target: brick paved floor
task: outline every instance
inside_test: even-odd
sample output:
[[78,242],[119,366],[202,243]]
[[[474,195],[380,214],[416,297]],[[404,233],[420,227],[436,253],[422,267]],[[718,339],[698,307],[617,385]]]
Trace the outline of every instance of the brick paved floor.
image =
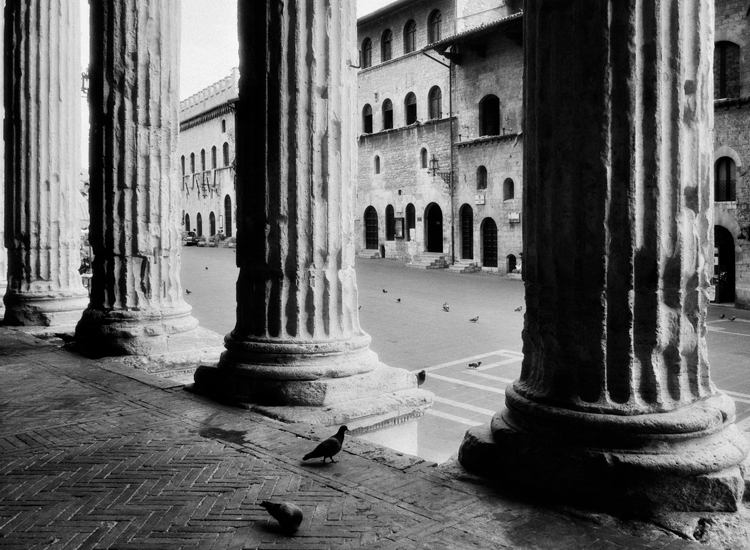
[[[13,330],[0,327],[0,549],[279,549],[376,548],[440,550],[497,548],[561,550],[584,549],[707,548],[658,528],[636,523],[619,523],[607,517],[571,513],[521,502],[461,475],[455,465],[440,466],[349,437],[337,464],[302,463],[300,457],[330,431],[303,425],[283,425],[241,410],[221,406],[184,391],[179,384],[125,368],[116,360],[90,361],[71,354],[55,342],[43,342]],[[263,499],[295,501],[306,517],[296,537],[285,536],[259,505]]]

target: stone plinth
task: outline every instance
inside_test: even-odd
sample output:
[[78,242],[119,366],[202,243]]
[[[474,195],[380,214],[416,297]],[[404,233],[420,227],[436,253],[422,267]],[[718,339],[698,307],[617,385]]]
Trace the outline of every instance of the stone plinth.
[[527,286],[522,375],[506,393],[506,409],[496,415],[490,427],[470,430],[459,452],[462,465],[476,472],[518,480],[567,497],[593,498],[602,504],[641,510],[736,511],[741,505],[744,488],[740,467],[750,447],[734,425],[734,405],[711,382],[705,338],[707,291],[713,266],[711,177],[713,168],[711,55],[713,39],[713,3],[698,0],[612,3],[594,3],[578,0],[562,3],[527,0],[525,14],[524,280]]
[[78,271],[80,264],[80,230],[76,202],[80,186],[80,9],[77,3],[63,0],[11,0],[5,6],[5,65],[4,69],[5,107],[5,243],[8,253],[5,323],[10,325],[39,326],[71,325],[77,322],[88,303],[88,295]]
[[239,3],[240,71],[239,101],[237,111],[237,185],[238,219],[237,260],[240,272],[237,288],[237,324],[225,340],[226,349],[217,368],[198,369],[195,390],[214,392],[287,421],[334,423],[347,419],[370,418],[374,424],[398,410],[400,418],[423,411],[432,401],[432,394],[419,389],[413,374],[381,365],[369,346],[370,338],[359,325],[356,276],[354,268],[354,175],[356,171],[356,70],[349,65],[357,59],[356,6],[347,0],[290,2],[273,1]]
[[76,329],[76,341],[81,352],[91,355],[147,355],[168,353],[221,344],[220,336],[198,328],[198,321],[191,316],[191,307],[184,301],[180,281],[180,241],[179,222],[181,207],[175,160],[178,132],[179,31],[180,17],[178,0],[127,0],[119,2],[94,2],[91,7],[92,53],[90,76],[91,140],[90,241],[94,254],[91,301]]

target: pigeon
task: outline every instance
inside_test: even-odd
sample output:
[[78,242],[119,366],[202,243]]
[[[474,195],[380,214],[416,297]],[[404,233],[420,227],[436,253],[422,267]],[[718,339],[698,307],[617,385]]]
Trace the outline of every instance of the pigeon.
[[385,289],[383,289],[382,291],[383,293],[387,293],[389,292]]
[[514,309],[516,310],[513,311],[517,312],[520,312],[522,310],[522,306],[520,306]]
[[400,297],[399,299],[398,297],[396,300],[397,303],[400,303],[401,301]]
[[722,313],[720,316],[720,319],[724,319],[725,318],[725,314]]
[[362,306],[360,306],[362,305],[358,306],[358,311],[361,310]]
[[735,321],[736,317],[734,316],[732,317],[731,317],[730,321]]
[[420,370],[416,375],[418,386],[421,386],[424,382],[426,378],[426,371],[424,370]]
[[326,458],[330,458],[332,462],[337,462],[332,458],[341,450],[343,443],[344,435],[349,429],[345,426],[341,426],[336,434],[319,444],[314,450],[303,457],[303,461],[308,459],[322,457],[325,464]]
[[206,265],[205,269],[208,270],[209,269]]
[[476,317],[470,319],[470,322],[476,323],[477,321],[478,323],[479,317],[480,316],[476,316]]
[[445,312],[449,312],[449,307],[446,302],[442,307]]
[[188,293],[188,295],[192,293],[193,292],[188,289],[187,288],[185,292],[186,292],[187,295]]
[[283,529],[292,533],[297,531],[303,519],[303,514],[301,509],[294,504],[286,502],[278,503],[274,503],[267,501],[262,501],[261,506],[265,508],[271,516],[275,518]]
[[474,363],[469,363],[469,368],[473,368],[475,369],[479,367],[482,363],[483,362],[479,361]]

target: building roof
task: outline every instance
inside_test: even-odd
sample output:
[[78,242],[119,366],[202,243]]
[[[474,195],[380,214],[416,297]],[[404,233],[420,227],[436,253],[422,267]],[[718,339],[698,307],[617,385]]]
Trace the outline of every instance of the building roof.
[[523,16],[523,10],[492,22],[481,25],[430,44],[424,48],[424,51],[431,50],[445,51],[449,47],[455,44],[467,41],[476,37],[491,33],[496,30],[507,27],[522,20]]
[[357,25],[368,23],[384,15],[404,7],[424,1],[425,0],[396,0],[370,13],[361,17],[357,21]]

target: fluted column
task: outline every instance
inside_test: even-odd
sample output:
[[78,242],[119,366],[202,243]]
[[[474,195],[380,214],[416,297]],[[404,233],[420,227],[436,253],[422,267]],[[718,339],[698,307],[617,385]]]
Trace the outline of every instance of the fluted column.
[[[226,350],[218,367],[227,387],[238,400],[271,405],[319,406],[359,399],[374,399],[383,394],[412,390],[423,408],[432,396],[417,389],[415,377],[406,371],[383,366],[369,347],[370,338],[359,325],[355,268],[353,211],[356,167],[356,70],[349,65],[357,58],[356,5],[348,0],[268,0],[238,3],[241,74],[237,115],[237,185],[238,219],[237,260],[240,272],[237,288],[237,324],[225,340]],[[209,374],[204,371],[195,373],[198,386]]]
[[179,187],[175,159],[178,134],[180,19],[180,0],[92,0],[91,5],[91,31],[90,106],[91,111],[90,240],[94,255],[91,302],[77,328],[76,339],[84,353],[141,355],[175,351],[194,345],[192,331],[199,324],[190,314],[192,309],[183,299],[180,281]]
[[734,426],[734,404],[711,383],[705,336],[713,235],[711,186],[713,106],[712,85],[713,3],[700,0],[573,1],[562,3],[527,0],[525,8],[524,263],[526,305],[521,376],[506,392],[506,408],[492,420],[491,442],[504,451],[498,457],[481,429],[469,432],[460,452],[463,465],[480,471],[502,466],[527,471],[541,481],[563,485],[650,508],[733,510],[741,503],[743,485],[738,465],[746,458],[749,445]]
[[61,0],[8,0],[5,9],[5,196],[6,200],[5,241],[8,251],[8,286],[5,298],[5,324],[54,326],[76,323],[89,300],[78,271],[80,264],[80,234],[76,200],[79,192],[80,154],[80,9],[78,3]]
[[[5,238],[5,202],[6,198],[5,191],[5,167],[4,162],[5,152],[4,137],[0,136],[2,139],[2,146],[0,146],[0,240],[0,319],[4,318],[5,311],[4,298],[7,288],[7,254]],[[5,80],[4,69],[4,55],[0,55],[0,89],[2,89],[2,84]],[[5,33],[4,24],[0,24],[0,44],[4,44],[4,37]]]

